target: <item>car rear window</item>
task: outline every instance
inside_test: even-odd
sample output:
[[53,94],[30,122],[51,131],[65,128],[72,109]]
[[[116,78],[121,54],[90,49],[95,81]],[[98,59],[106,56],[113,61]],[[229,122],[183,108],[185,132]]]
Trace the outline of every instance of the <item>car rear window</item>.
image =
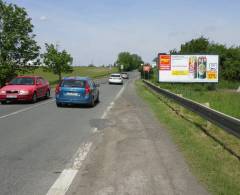
[[81,80],[63,80],[61,84],[61,87],[72,87],[81,88],[85,88],[86,82],[87,81]]
[[111,75],[111,77],[122,77],[120,75],[114,74],[116,75]]
[[32,78],[22,77],[18,77],[20,78],[15,78],[12,80],[11,80],[9,84],[12,85],[34,85],[34,79]]

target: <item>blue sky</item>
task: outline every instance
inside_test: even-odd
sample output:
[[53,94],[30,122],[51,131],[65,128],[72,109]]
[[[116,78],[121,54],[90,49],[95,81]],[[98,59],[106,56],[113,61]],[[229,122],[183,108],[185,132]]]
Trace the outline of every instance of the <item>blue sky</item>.
[[60,49],[65,49],[74,57],[74,65],[86,65],[93,63],[96,65],[111,64],[115,61],[119,52],[126,51],[140,55],[145,62],[151,62],[154,57],[160,52],[167,52],[171,49],[180,47],[180,44],[202,35],[213,41],[228,45],[240,45],[240,27],[239,23],[240,17],[240,0],[234,0],[169,0],[165,1],[159,0],[91,0],[43,0],[39,1],[35,0],[7,0],[8,3],[13,3],[25,8],[30,16],[35,27],[34,32],[39,45],[44,49],[44,43],[57,43]]

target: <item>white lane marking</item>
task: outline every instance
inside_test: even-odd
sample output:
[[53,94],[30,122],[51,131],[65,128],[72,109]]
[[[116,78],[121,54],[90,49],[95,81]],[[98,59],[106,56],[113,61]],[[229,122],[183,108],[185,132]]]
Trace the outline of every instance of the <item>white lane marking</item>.
[[114,105],[116,100],[119,98],[125,89],[125,84],[124,87],[122,87],[120,91],[118,93],[114,99],[107,108],[104,112],[101,118],[101,119],[105,119],[107,115]]
[[89,152],[92,145],[92,143],[90,142],[82,145],[81,145],[76,154],[77,157],[74,160],[72,167],[69,169],[64,169],[63,171],[52,186],[47,193],[47,195],[64,195],[67,191],[81,166],[83,161],[86,159],[87,155]]
[[47,194],[48,195],[64,195],[67,191],[72,182],[78,171],[78,170],[69,169],[65,169],[61,174],[59,177],[50,189]]
[[112,106],[111,103],[104,112],[101,118],[102,119],[104,119],[107,115],[110,110],[111,110]]
[[[59,176],[55,182],[49,190],[47,194],[48,195],[63,195],[66,193],[70,186],[73,180],[81,167],[81,166],[83,162],[86,158],[89,152],[92,145],[91,141],[90,143],[86,143],[80,146],[78,150],[74,156],[76,156],[73,163],[72,168],[68,169],[64,169],[60,176]],[[104,119],[107,115],[110,110],[111,110],[115,103],[113,102],[115,101],[120,97],[123,92],[125,88],[125,85],[119,92],[114,99],[114,101],[110,103],[110,104],[107,108],[103,114],[101,118]],[[95,128],[94,127],[93,132],[97,132],[98,130],[99,129]]]
[[98,128],[93,128],[92,132],[93,130],[93,133],[97,133],[98,132]]
[[92,143],[90,142],[88,143],[83,144],[79,149],[78,149],[76,157],[74,160],[72,167],[72,169],[77,170],[79,170],[81,166],[83,161],[86,159],[88,152],[89,152],[92,145]]
[[115,101],[119,98],[125,89],[126,84],[125,86],[124,84],[124,88],[123,86],[116,96],[114,100]]
[[6,118],[20,113],[27,111],[40,106],[47,104],[51,102],[55,101],[55,99],[51,100],[49,100],[49,101],[34,105],[34,106],[29,107],[22,109],[16,111],[6,115],[0,116],[0,119]]

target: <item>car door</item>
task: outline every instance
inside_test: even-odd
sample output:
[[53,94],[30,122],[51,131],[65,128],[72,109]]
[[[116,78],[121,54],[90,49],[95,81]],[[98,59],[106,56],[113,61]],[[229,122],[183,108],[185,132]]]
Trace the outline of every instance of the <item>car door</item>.
[[42,95],[45,96],[48,90],[48,82],[41,77],[40,79],[42,83],[43,93]]
[[44,95],[44,84],[42,83],[42,79],[41,78],[37,78],[36,83],[37,93],[37,97],[43,97]]
[[94,82],[91,80],[89,80],[90,87],[92,91],[92,95],[94,96],[94,100],[96,100],[97,96],[96,86]]

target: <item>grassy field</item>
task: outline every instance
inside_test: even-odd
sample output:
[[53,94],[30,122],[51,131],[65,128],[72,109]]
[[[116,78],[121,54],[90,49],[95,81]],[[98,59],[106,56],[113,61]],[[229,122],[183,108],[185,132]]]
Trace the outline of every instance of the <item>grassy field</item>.
[[208,90],[204,88],[194,87],[192,85],[182,84],[157,84],[161,87],[173,91],[174,93],[181,94],[185,97],[186,97],[201,103],[206,103],[207,101],[210,105],[210,107],[215,109],[219,111],[235,117],[240,119],[240,94],[235,91],[227,89]]
[[[173,111],[162,101],[155,95],[148,91],[139,80],[136,84],[138,94],[143,98],[153,111],[158,119],[168,130],[173,139],[179,147],[183,154],[193,174],[196,175],[200,182],[204,184],[211,194],[218,194],[235,195],[240,194],[240,164],[239,159],[232,155],[217,142],[208,136],[197,126],[193,123],[183,119]],[[212,127],[209,133],[214,134],[226,143],[227,145],[240,154],[240,140],[213,126]],[[178,106],[166,99],[165,100],[174,107]],[[191,113],[191,117],[195,114]],[[207,121],[202,120],[203,123]]]
[[192,84],[170,83],[154,83],[156,84],[163,88],[170,90],[175,93],[180,94],[182,94],[184,98],[185,97],[191,99],[200,103],[204,103],[208,102],[210,105],[210,107],[219,111],[227,114],[237,118],[240,118],[240,93],[237,93],[235,89],[232,89],[237,86],[240,86],[240,83],[236,82],[234,82],[236,83],[223,81],[219,83],[219,86],[213,86],[209,84]]
[[153,78],[150,80],[162,88],[167,89],[173,92],[178,94],[182,94],[184,98],[185,97],[191,99],[200,103],[204,103],[208,102],[210,105],[210,107],[224,113],[240,119],[240,93],[235,92],[240,86],[240,81],[228,81],[220,79],[218,83],[217,84],[203,83],[161,83],[157,82],[157,71],[155,68]]
[[[65,74],[67,73],[63,73],[62,77],[69,76],[85,76],[93,78],[98,78],[106,76],[113,72],[118,72],[117,68],[113,68],[110,70],[109,68],[99,67],[73,67],[73,72],[71,73]],[[57,84],[58,80],[58,76],[53,74],[54,73],[44,71],[43,68],[38,68],[33,71],[34,72],[27,73],[27,75],[36,75],[41,76],[49,81],[51,85],[53,85]]]

